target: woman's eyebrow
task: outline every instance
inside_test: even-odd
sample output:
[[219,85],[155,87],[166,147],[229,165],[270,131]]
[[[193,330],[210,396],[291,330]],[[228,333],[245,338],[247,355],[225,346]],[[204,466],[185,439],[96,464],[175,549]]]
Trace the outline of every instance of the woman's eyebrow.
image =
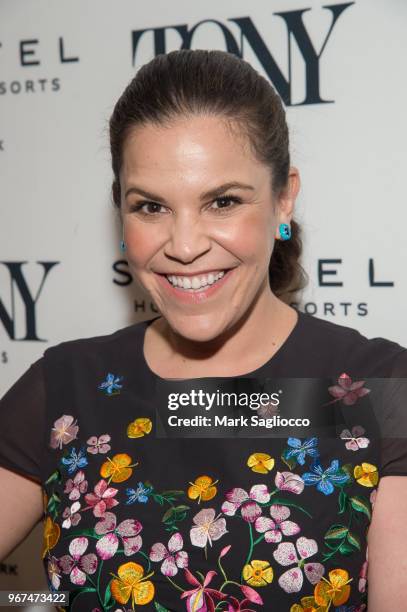
[[[236,181],[232,181],[223,184],[215,188],[205,192],[201,194],[200,199],[202,201],[212,198],[214,198],[220,195],[229,189],[234,188],[250,190],[254,191],[254,187],[250,185]],[[145,197],[156,201],[160,203],[165,203],[165,199],[158,195],[152,193],[145,190],[140,187],[134,185],[126,191],[125,196],[126,197],[131,193],[136,193]]]

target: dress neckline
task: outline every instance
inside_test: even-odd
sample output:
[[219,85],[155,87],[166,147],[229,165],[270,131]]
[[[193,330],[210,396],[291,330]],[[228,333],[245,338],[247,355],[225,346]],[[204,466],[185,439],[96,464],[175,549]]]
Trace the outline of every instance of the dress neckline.
[[[297,314],[297,322],[284,342],[269,360],[254,370],[237,376],[220,376],[215,378],[230,378],[260,377],[268,376],[271,368],[286,357],[292,347],[297,346],[297,340],[302,331],[305,321],[305,317],[310,316],[296,308]],[[142,368],[145,375],[151,377],[156,380],[186,380],[184,379],[166,379],[161,377],[150,368],[145,357],[144,350],[144,344],[146,331],[149,325],[163,315],[159,315],[151,319],[141,322],[140,327],[140,339],[139,343]],[[215,377],[194,377],[193,380],[204,378],[213,378]]]

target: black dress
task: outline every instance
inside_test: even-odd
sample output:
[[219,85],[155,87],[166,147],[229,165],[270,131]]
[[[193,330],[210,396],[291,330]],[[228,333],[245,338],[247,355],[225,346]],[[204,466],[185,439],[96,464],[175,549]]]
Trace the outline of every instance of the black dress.
[[[227,418],[257,415],[264,427],[252,427],[250,434],[243,421],[206,431],[203,423],[178,428],[169,427],[161,397],[171,388],[188,389],[195,381],[167,381],[156,376],[147,365],[143,351],[144,334],[149,321],[133,324],[108,335],[63,342],[47,349],[0,400],[0,465],[42,483],[44,503],[44,545],[41,553],[50,591],[70,591],[70,605],[62,609],[80,611],[154,610],[159,611],[287,611],[336,610],[342,612],[367,610],[367,534],[379,478],[388,475],[407,475],[406,407],[407,349],[385,338],[368,339],[356,330],[300,312],[298,322],[285,343],[266,364],[244,376],[194,379],[206,389],[268,390],[267,384],[280,391],[286,378],[298,378],[287,410],[296,410],[307,402],[318,422],[314,432],[265,428],[266,420],[280,417],[274,402],[259,408],[226,408]],[[187,412],[171,410],[173,417]]]

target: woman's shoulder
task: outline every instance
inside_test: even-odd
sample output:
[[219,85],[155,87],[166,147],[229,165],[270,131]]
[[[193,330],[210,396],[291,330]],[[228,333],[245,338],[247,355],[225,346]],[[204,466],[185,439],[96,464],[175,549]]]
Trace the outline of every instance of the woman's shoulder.
[[327,319],[323,319],[308,313],[302,313],[303,331],[303,339],[308,347],[310,359],[325,360],[329,363],[339,362],[364,376],[375,376],[379,377],[396,376],[407,376],[407,348],[396,341],[379,335],[370,338],[355,327],[337,323]]

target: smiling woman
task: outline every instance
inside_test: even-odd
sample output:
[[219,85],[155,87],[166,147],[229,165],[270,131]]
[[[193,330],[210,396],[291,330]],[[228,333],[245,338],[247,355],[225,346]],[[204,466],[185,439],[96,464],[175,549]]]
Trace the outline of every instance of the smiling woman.
[[[43,562],[51,591],[70,591],[69,611],[128,611],[142,605],[147,610],[201,612],[272,610],[292,612],[350,612],[403,610],[406,587],[404,521],[407,514],[407,349],[385,338],[367,338],[354,329],[325,321],[292,308],[289,300],[306,285],[306,276],[301,264],[301,228],[294,219],[294,207],[300,188],[299,170],[290,164],[288,129],[283,105],[272,86],[244,60],[222,51],[184,50],[159,55],[139,70],[116,103],[109,123],[113,174],[112,198],[123,227],[122,245],[133,275],[150,295],[160,315],[107,335],[76,339],[48,348],[0,401],[0,488],[7,491],[0,507],[0,558],[4,558],[42,517],[44,528]],[[286,425],[284,406],[261,405],[252,421],[262,423],[266,433],[246,434],[246,418],[237,405],[221,407],[220,424],[227,421],[231,434],[201,435],[212,415],[194,413],[194,403],[172,420],[189,426],[162,437],[168,408],[160,402],[157,387],[191,380],[195,387],[236,384],[260,387],[281,378],[316,379],[321,404],[312,396],[312,413],[330,420],[330,434],[318,436],[305,427],[301,436]],[[297,420],[309,421],[306,403],[299,394]],[[392,385],[375,386],[369,378],[391,379]]]

